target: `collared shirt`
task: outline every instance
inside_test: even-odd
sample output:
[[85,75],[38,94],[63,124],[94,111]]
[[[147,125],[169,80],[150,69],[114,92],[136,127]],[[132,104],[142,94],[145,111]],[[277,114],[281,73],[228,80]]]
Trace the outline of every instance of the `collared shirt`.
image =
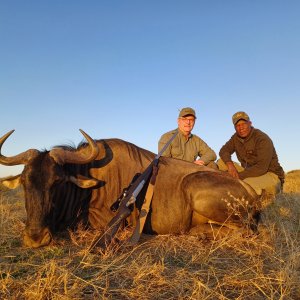
[[221,159],[226,163],[232,161],[231,155],[235,152],[238,159],[245,170],[239,173],[240,178],[243,179],[250,177],[255,177],[260,176],[268,172],[272,172],[276,174],[282,181],[284,178],[284,171],[279,163],[277,154],[272,141],[268,135],[258,129],[252,128],[250,133],[248,137],[244,139],[239,137],[236,133],[232,136],[220,150],[219,154]]
[[[163,156],[176,158],[192,162],[194,162],[199,156],[201,160],[203,160],[206,165],[210,162],[216,160],[216,154],[201,138],[194,134],[189,135],[187,140],[181,131],[179,131],[176,137],[163,153]],[[178,130],[176,129],[163,134],[161,137],[158,144],[158,151],[160,151],[164,146],[171,138],[173,134]]]

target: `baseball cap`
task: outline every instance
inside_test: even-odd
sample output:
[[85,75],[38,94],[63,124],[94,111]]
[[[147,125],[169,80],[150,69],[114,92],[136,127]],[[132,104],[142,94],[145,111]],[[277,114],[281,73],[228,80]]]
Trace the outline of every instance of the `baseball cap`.
[[242,119],[247,121],[251,120],[250,119],[247,113],[246,113],[242,111],[238,111],[240,112],[236,112],[232,117],[232,121],[234,125],[240,120]]
[[187,108],[183,108],[181,109],[179,114],[179,118],[182,117],[186,116],[187,115],[191,115],[195,117],[196,119],[196,115],[195,110],[189,107],[185,107]]

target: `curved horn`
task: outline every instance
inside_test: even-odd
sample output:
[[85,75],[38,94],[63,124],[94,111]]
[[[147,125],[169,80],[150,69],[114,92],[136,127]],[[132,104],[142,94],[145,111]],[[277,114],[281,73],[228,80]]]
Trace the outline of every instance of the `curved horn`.
[[77,151],[73,152],[74,151],[68,151],[61,148],[56,148],[51,150],[49,154],[57,163],[62,164],[68,163],[85,164],[90,162],[94,160],[97,156],[99,152],[98,146],[97,145],[95,141],[86,133],[83,130],[79,129],[80,131],[86,139],[89,145],[91,150],[88,154],[81,152]]
[[17,155],[10,157],[6,157],[1,154],[1,150],[2,146],[6,140],[15,130],[12,130],[10,131],[0,138],[0,164],[11,166],[22,164],[27,164],[29,160],[30,160],[34,157],[39,153],[39,151],[34,149],[30,149]]

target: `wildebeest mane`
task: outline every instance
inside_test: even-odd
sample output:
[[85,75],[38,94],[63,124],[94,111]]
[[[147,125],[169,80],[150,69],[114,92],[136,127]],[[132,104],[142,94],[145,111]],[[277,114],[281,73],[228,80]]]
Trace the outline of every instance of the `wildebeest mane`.
[[56,145],[52,147],[51,148],[51,149],[55,149],[59,148],[67,151],[74,152],[78,150],[82,145],[87,145],[87,143],[82,142],[77,146],[72,142],[68,143],[70,144],[64,144]]

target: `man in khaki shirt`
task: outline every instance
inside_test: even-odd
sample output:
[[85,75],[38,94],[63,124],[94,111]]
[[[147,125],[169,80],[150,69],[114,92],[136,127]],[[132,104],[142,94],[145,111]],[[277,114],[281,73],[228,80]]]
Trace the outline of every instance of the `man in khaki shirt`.
[[178,128],[170,131],[162,135],[159,141],[158,146],[158,150],[159,152],[178,129],[178,134],[163,154],[163,156],[176,158],[188,161],[193,162],[199,165],[205,165],[212,168],[217,169],[216,163],[214,162],[217,158],[216,154],[201,138],[196,135],[191,133],[195,124],[196,119],[196,115],[195,110],[189,107],[181,109],[177,120]]

